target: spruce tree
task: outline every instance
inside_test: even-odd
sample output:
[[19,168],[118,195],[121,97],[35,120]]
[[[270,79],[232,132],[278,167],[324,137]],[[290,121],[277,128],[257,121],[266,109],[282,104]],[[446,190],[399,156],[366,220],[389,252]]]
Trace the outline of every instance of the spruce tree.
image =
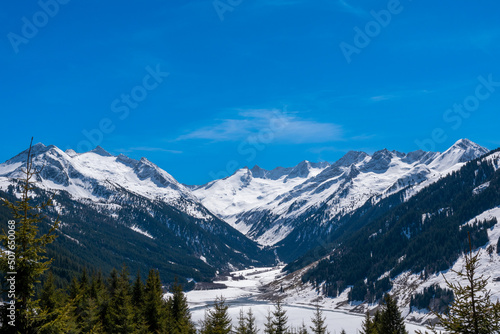
[[187,299],[183,292],[182,286],[176,282],[172,286],[170,291],[173,295],[168,299],[167,304],[170,322],[168,328],[169,326],[169,333],[174,334],[190,334],[196,332],[195,327],[191,319],[191,315],[188,304]]
[[109,320],[105,329],[107,333],[114,334],[123,334],[130,333],[134,330],[133,318],[133,314],[131,300],[129,277],[128,269],[124,265],[119,275],[116,279],[116,283],[113,278],[111,283],[115,285],[110,296],[111,302],[108,309],[108,314]]
[[323,317],[323,313],[319,306],[319,304],[316,304],[315,310],[313,318],[311,318],[312,323],[313,321],[313,326],[310,326],[310,327],[314,334],[326,334],[327,327],[325,324],[325,317]]
[[249,308],[249,309],[246,316],[246,322],[247,334],[257,334],[258,332],[258,330],[255,323],[256,319],[251,308]]
[[221,296],[216,298],[213,307],[206,312],[202,334],[229,334],[231,331],[231,319],[227,313],[228,307],[225,303],[225,299]]
[[273,319],[272,314],[270,310],[268,310],[268,313],[266,317],[266,323],[263,325],[265,326],[264,331],[265,334],[274,334],[276,333],[275,328],[273,323]]
[[286,310],[284,310],[281,299],[278,299],[277,303],[275,305],[275,309],[273,313],[273,326],[275,333],[276,334],[284,334],[287,332],[288,328],[287,324],[288,320],[288,318],[286,314]]
[[298,334],[308,334],[307,328],[304,322],[302,322],[302,324],[298,331]]
[[132,302],[135,308],[141,309],[143,305],[144,301],[144,285],[141,278],[140,271],[138,271],[132,287]]
[[[465,268],[461,271],[453,271],[457,274],[459,279],[466,280],[464,285],[459,281],[455,283],[448,281],[445,276],[446,285],[454,292],[454,300],[445,314],[434,313],[437,317],[441,326],[450,333],[483,334],[500,333],[500,321],[499,317],[500,305],[492,303],[490,291],[486,289],[488,282],[488,278],[483,275],[478,276],[477,271],[479,264],[480,251],[473,255],[470,251],[465,257]],[[434,328],[430,329],[435,332]]]
[[157,270],[150,269],[146,282],[144,301],[144,311],[145,319],[149,331],[154,333],[157,332],[162,333],[166,332],[167,325],[169,316],[165,302],[163,298],[163,293],[159,274]]
[[[12,211],[12,220],[8,221],[9,231],[4,231],[0,237],[0,268],[3,278],[2,286],[8,287],[3,291],[8,293],[11,286],[10,282],[15,282],[15,295],[8,301],[14,304],[3,304],[1,313],[5,316],[1,319],[2,326],[1,330],[5,332],[11,332],[15,324],[15,331],[25,334],[36,333],[36,324],[44,314],[40,309],[38,303],[34,298],[35,294],[35,286],[44,272],[48,269],[51,262],[45,255],[47,245],[53,242],[56,237],[55,233],[59,225],[59,220],[50,221],[42,214],[52,203],[51,199],[33,206],[30,198],[35,176],[41,172],[34,167],[31,154],[32,140],[27,154],[26,165],[22,170],[21,191],[21,199],[13,203],[2,197],[3,202]],[[42,222],[47,222],[49,226],[49,231],[42,235],[39,230]],[[16,309],[10,313],[9,306]]]
[[235,333],[238,334],[247,334],[247,327],[246,320],[243,309],[240,309],[239,315],[238,318],[238,326],[236,329]]
[[377,334],[376,329],[376,327],[370,316],[368,311],[367,310],[365,317],[365,319],[362,324],[361,334]]
[[41,320],[37,325],[39,334],[54,334],[66,331],[76,330],[76,324],[75,309],[71,303],[67,298],[60,290],[56,289],[53,272],[49,272],[48,276],[43,285],[43,288],[40,294],[40,298],[39,303],[41,311]]
[[135,329],[135,333],[147,333],[148,326],[145,319],[144,310],[144,293],[145,288],[139,271],[138,271],[132,287],[132,299],[133,317],[133,321]]
[[99,333],[103,331],[103,326],[101,318],[100,306],[95,298],[93,298],[89,295],[87,296],[80,296],[82,302],[78,303],[80,310],[77,325],[77,327],[81,333]]
[[60,295],[59,299],[56,292],[56,288],[52,271],[49,271],[47,278],[44,282],[42,291],[40,295],[40,305],[41,309],[49,313],[53,312],[58,304],[58,301],[60,301]]
[[[491,293],[486,288],[489,278],[483,275],[477,276],[477,271],[479,265],[480,250],[473,256],[471,239],[469,233],[469,251],[465,256],[465,265],[461,271],[451,270],[458,276],[459,280],[455,284],[444,277],[446,284],[453,292],[454,296],[454,300],[445,314],[433,312],[438,319],[438,325],[442,327],[451,334],[455,334],[459,333],[470,334],[500,333],[500,303],[493,304],[491,300]],[[435,326],[428,327],[433,333],[437,333]],[[466,281],[464,286],[460,280]],[[418,330],[417,333],[422,334]]]
[[380,322],[376,324],[378,329],[378,333],[404,334],[408,333],[405,327],[404,321],[398,308],[396,301],[388,293],[384,299],[384,309],[381,313]]

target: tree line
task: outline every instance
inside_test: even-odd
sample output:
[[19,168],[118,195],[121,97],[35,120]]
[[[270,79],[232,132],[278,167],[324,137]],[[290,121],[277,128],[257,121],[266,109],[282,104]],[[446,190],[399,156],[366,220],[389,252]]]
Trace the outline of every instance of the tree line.
[[[0,236],[0,266],[3,295],[3,302],[0,308],[0,333],[42,334],[50,333],[121,333],[214,334],[254,334],[260,331],[255,327],[255,317],[250,309],[246,315],[241,311],[237,326],[233,327],[225,300],[221,297],[207,310],[198,330],[193,322],[186,298],[179,284],[172,284],[170,297],[165,298],[158,270],[151,269],[144,283],[139,272],[132,283],[126,265],[119,271],[113,270],[107,278],[98,272],[89,274],[84,269],[78,278],[73,278],[70,284],[62,289],[57,289],[50,268],[51,260],[45,256],[46,246],[53,242],[60,222],[56,219],[49,222],[50,228],[47,233],[39,233],[40,224],[45,223],[43,213],[51,204],[51,200],[32,206],[30,202],[30,192],[33,188],[31,179],[38,173],[33,168],[29,150],[24,173],[25,177],[20,200],[13,202],[3,199],[12,212],[12,220],[8,223],[16,231],[14,239],[11,233],[4,231]],[[448,333],[500,334],[500,301],[495,304],[491,301],[491,294],[486,288],[489,278],[477,274],[480,252],[472,255],[472,242],[469,233],[469,252],[466,256],[463,270],[455,273],[466,283],[445,281],[455,298],[445,313],[434,312],[440,326]],[[406,334],[405,325],[395,299],[386,294],[380,307],[373,317],[367,314],[361,330],[362,334]],[[328,334],[322,310],[317,306],[312,320],[313,326],[292,328],[288,324],[288,319],[281,300],[277,301],[274,312],[268,314],[263,332],[267,334],[306,334],[310,330],[315,334]],[[41,285],[41,278],[47,273],[47,277]],[[436,327],[429,327],[433,333],[437,333]]]

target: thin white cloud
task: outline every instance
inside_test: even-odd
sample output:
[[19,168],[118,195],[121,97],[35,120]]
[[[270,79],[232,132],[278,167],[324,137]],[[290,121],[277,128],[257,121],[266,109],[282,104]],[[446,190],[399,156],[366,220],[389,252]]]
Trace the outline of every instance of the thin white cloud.
[[376,96],[373,96],[369,98],[371,101],[376,102],[392,99],[395,96],[389,95],[380,95]]
[[254,109],[252,110],[240,110],[236,118],[218,120],[211,125],[205,126],[178,137],[177,140],[181,141],[186,140],[208,140],[216,142],[229,141],[237,141],[246,140],[252,137],[260,137],[270,141],[282,143],[317,143],[342,140],[343,131],[341,126],[331,123],[325,123],[301,118],[295,113],[285,112],[275,109]]
[[432,90],[422,89],[407,89],[409,90],[405,90],[393,91],[387,94],[383,94],[379,95],[369,96],[368,99],[369,102],[378,102],[397,99],[408,98],[412,97],[425,95],[430,94],[436,92]]

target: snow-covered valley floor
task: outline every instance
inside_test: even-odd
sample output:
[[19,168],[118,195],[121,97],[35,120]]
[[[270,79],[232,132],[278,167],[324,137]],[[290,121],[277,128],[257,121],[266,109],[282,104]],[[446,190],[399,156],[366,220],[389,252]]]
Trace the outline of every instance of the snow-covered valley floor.
[[[227,288],[223,289],[196,291],[191,291],[187,293],[187,298],[192,311],[192,318],[197,323],[203,319],[206,308],[211,305],[217,296],[223,296],[229,306],[229,313],[233,320],[233,325],[235,325],[241,308],[246,313],[251,307],[256,319],[257,325],[262,334],[264,326],[265,318],[269,310],[274,311],[274,305],[270,302],[259,299],[262,294],[261,288],[266,284],[273,281],[281,276],[281,267],[274,268],[257,268],[233,272],[230,278],[226,281],[215,282],[225,284]],[[327,307],[327,302],[322,307],[330,333],[337,334],[343,329],[349,334],[353,334],[358,333],[364,318],[363,316],[347,312],[338,311]],[[296,327],[301,326],[303,322],[307,326],[312,325],[311,318],[314,312],[314,305],[306,303],[296,300],[297,301],[284,303],[290,327]],[[414,333],[416,329],[424,329],[423,327],[412,324],[407,324],[407,329],[410,333]],[[246,279],[235,280],[231,277],[239,277],[242,276]]]

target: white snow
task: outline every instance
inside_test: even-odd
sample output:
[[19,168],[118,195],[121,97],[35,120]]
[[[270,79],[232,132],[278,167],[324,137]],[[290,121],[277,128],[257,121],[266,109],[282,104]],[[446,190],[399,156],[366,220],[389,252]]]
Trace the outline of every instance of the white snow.
[[[153,200],[163,201],[198,219],[212,219],[211,215],[200,205],[196,197],[192,195],[191,191],[177,181],[169,174],[143,157],[140,161],[131,159],[122,155],[112,156],[100,148],[85,153],[77,154],[71,151],[64,152],[55,146],[46,147],[42,144],[37,144],[34,148],[34,167],[38,169],[44,168],[39,175],[42,179],[37,181],[37,187],[51,191],[67,191],[74,199],[91,201],[97,203],[104,201],[111,203],[115,202],[112,196],[116,194],[118,189],[123,188],[132,193]],[[0,165],[0,188],[5,189],[10,185],[12,180],[22,175],[21,169],[24,165],[22,156],[18,156]]]
[[144,230],[140,228],[136,225],[134,225],[130,227],[130,229],[145,236],[149,238],[154,239],[154,238],[151,234]]
[[[405,188],[405,195],[407,200],[427,186],[463,166],[466,161],[484,154],[487,150],[467,140],[459,140],[449,149],[443,153],[423,152],[414,152],[407,154],[383,150],[375,153],[371,156],[361,152],[350,152],[335,164],[312,167],[308,162],[301,163],[302,173],[290,178],[291,171],[298,168],[283,168],[270,171],[265,171],[257,167],[252,169],[242,168],[229,177],[214,181],[204,186],[196,188],[193,192],[209,210],[252,239],[263,245],[273,245],[285,238],[294,228],[293,222],[298,218],[308,216],[311,211],[325,204],[328,208],[322,218],[325,225],[336,217],[344,215],[360,207],[370,199],[375,202]],[[261,226],[261,218],[266,214],[266,226]],[[278,174],[279,177],[268,177],[273,173]]]
[[[281,277],[281,267],[274,268],[256,268],[233,272],[234,276],[244,276],[246,280],[233,280],[216,282],[225,284],[229,288],[225,289],[202,291],[191,291],[186,294],[192,313],[192,318],[197,324],[204,318],[205,310],[212,305],[216,297],[224,296],[229,307],[228,312],[233,321],[233,326],[237,326],[237,320],[241,308],[246,313],[250,307],[256,318],[256,323],[261,332],[263,331],[265,319],[269,311],[274,311],[274,303],[259,299],[261,294],[259,288]],[[330,333],[339,333],[343,328],[348,333],[355,334],[359,330],[364,319],[364,315],[349,312],[336,308],[331,299],[326,298],[319,301]],[[314,300],[318,298],[318,294],[311,300],[298,297],[285,299],[284,308],[287,312],[289,326],[298,327],[304,323],[307,327],[312,325],[311,319],[313,316],[315,304]],[[423,330],[423,327],[412,324],[406,324],[407,328],[412,334],[417,329]]]
[[489,181],[487,182],[486,182],[473,189],[473,195],[477,195],[479,194],[483,191],[489,187],[490,183]]

